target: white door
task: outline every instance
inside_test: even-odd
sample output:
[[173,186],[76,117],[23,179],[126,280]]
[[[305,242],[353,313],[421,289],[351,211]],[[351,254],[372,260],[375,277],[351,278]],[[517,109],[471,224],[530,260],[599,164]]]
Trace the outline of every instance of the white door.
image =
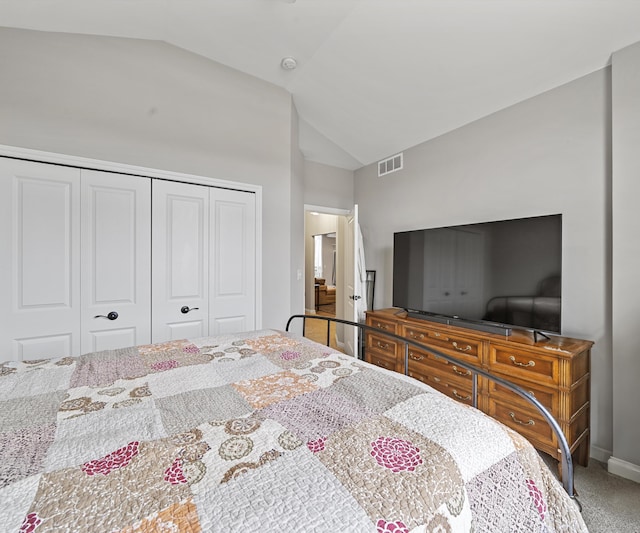
[[161,180],[153,180],[152,187],[152,248],[153,252],[152,263],[152,342],[208,336],[209,296],[209,187]]
[[[358,232],[358,205],[356,204],[351,212],[339,226],[339,234],[338,238],[344,240],[341,246],[344,255],[343,266],[343,284],[342,299],[343,319],[355,322],[359,322],[358,301],[365,296],[360,291],[358,260],[360,254]],[[341,328],[337,327],[338,336],[343,338],[345,352],[351,355],[358,355],[358,346],[359,330],[355,327],[345,326]]]
[[82,281],[81,349],[83,353],[151,343],[151,180],[147,178],[93,171],[83,170],[81,175],[82,191],[81,263]]
[[18,360],[55,357],[79,354],[80,348],[80,169],[0,158],[0,360]]
[[210,280],[209,335],[222,334],[251,330],[255,329],[256,283],[256,245],[255,194],[247,192],[215,188],[210,188]]

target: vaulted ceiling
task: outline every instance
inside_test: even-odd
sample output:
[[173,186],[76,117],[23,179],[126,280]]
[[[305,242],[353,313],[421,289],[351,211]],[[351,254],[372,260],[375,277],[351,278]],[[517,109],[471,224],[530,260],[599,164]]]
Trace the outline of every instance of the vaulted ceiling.
[[[640,40],[640,0],[619,0],[0,0],[0,25],[28,29],[161,40],[281,86],[292,94],[300,119],[300,146],[307,159],[350,169],[358,168],[440,135],[513,104],[607,66],[613,52]],[[298,67],[292,71],[281,68],[281,59],[295,57]]]

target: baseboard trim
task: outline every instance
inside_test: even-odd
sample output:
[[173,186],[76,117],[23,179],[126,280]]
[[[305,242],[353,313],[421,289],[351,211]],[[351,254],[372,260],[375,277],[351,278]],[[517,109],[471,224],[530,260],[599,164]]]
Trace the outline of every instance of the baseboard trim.
[[609,473],[640,483],[640,466],[634,464],[611,456],[607,464]]
[[596,446],[591,446],[590,451],[590,457],[596,460],[606,464],[610,458],[611,458],[612,454],[611,450],[607,450]]

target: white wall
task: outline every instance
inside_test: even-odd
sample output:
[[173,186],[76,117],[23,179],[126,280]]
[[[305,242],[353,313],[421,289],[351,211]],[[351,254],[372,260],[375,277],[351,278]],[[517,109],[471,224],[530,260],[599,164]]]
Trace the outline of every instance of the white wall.
[[[344,169],[311,161],[304,161],[304,204],[310,206],[319,207],[322,214],[317,216],[306,214],[305,219],[305,305],[307,312],[315,312],[314,301],[313,246],[312,235],[317,234],[335,232],[337,228],[336,213],[343,215],[353,209],[354,203],[354,171]],[[338,297],[337,310],[342,307]]]
[[[283,328],[290,313],[294,292],[298,292],[298,307],[302,307],[302,289],[297,287],[291,268],[303,261],[302,244],[292,253],[292,224],[302,225],[302,163],[292,154],[292,107],[290,94],[282,89],[180,49],[160,42],[20,30],[0,28],[0,144],[22,147],[250,183],[263,186],[263,326]],[[299,206],[296,216],[292,216],[292,202]],[[300,184],[292,193],[292,180]]]
[[613,54],[612,60],[612,91],[613,113],[612,143],[613,165],[613,237],[612,241],[613,259],[612,313],[613,333],[613,457],[609,462],[609,470],[640,482],[640,353],[637,333],[640,322],[640,218],[638,211],[638,199],[640,195],[640,42]]
[[305,180],[304,203],[310,205],[349,210],[353,209],[354,189],[354,175],[353,171],[309,161],[305,161]]
[[[290,304],[290,315],[304,313],[305,298],[304,281],[305,258],[304,241],[304,210],[303,206],[304,192],[304,157],[299,148],[298,117],[295,107],[291,101],[292,112],[291,117],[291,200],[290,204],[291,222],[290,238],[291,256],[291,271],[292,286]],[[280,330],[284,326],[279,326]]]
[[[609,287],[610,251],[608,247],[610,207],[610,70],[605,69],[489,116],[450,133],[404,151],[404,170],[378,178],[374,164],[355,171],[355,199],[360,207],[360,218],[365,244],[367,268],[377,270],[376,307],[390,306],[392,293],[392,247],[394,231],[559,213],[563,213],[563,334],[595,341],[592,357],[592,452],[605,460],[612,447],[612,369]],[[640,410],[632,417],[640,428]]]

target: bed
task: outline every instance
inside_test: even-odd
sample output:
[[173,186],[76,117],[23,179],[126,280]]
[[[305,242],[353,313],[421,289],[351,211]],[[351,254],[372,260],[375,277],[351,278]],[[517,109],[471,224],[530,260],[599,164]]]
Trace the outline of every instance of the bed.
[[0,527],[7,531],[170,532],[332,531],[396,533],[410,532],[587,531],[577,506],[526,439],[473,408],[457,403],[418,381],[378,368],[292,333],[264,330],[239,334],[167,342],[64,358],[0,363]]

